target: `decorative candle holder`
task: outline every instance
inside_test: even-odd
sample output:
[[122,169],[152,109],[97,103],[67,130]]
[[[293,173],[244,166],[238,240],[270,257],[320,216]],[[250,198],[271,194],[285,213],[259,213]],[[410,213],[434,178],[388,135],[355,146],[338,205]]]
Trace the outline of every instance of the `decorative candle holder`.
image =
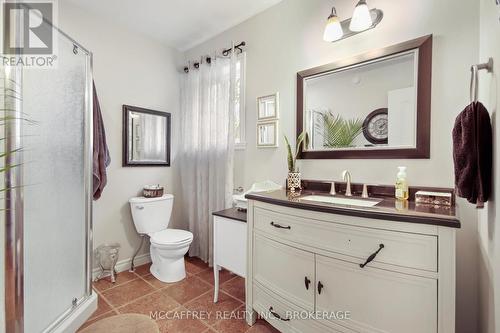
[[287,188],[288,188],[290,192],[295,192],[295,189],[300,189],[301,187],[301,173],[299,172],[289,172],[287,178]]

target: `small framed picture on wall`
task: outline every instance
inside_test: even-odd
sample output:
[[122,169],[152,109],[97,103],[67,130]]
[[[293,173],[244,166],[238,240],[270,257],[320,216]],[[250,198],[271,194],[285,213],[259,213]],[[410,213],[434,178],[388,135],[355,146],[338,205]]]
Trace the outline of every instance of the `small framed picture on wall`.
[[271,148],[278,147],[278,143],[277,139],[278,135],[278,124],[277,119],[273,121],[269,121],[260,123],[257,124],[257,148]]
[[258,117],[257,119],[258,121],[274,119],[278,119],[279,103],[279,94],[275,93],[270,95],[258,97],[257,100]]

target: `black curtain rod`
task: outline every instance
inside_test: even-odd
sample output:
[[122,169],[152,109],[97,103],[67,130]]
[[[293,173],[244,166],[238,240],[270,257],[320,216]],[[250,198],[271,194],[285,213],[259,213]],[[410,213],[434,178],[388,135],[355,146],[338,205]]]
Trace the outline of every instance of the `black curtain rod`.
[[[245,41],[243,41],[233,47],[236,49],[240,51],[240,52],[244,52],[243,51],[242,47],[246,46],[246,45]],[[224,56],[228,56],[233,50],[233,48],[229,48],[227,49],[223,49],[222,54]],[[205,61],[209,64],[210,64],[212,60],[210,56],[205,57]],[[200,62],[196,62],[193,64],[194,68],[198,69],[200,65]],[[187,66],[184,67],[184,72],[187,73],[189,72],[189,67]]]
[[[238,49],[241,52],[243,52],[242,47],[244,47],[246,45],[245,41],[243,41],[238,44],[234,46],[234,49]],[[229,55],[230,52],[232,52],[233,48],[229,48],[222,51],[222,55],[225,56]]]

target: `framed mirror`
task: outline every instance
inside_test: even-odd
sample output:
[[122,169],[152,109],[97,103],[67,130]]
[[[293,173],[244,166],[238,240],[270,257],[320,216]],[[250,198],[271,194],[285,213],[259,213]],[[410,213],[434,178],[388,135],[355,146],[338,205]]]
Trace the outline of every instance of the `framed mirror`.
[[265,120],[274,119],[278,118],[279,102],[279,95],[280,94],[276,93],[271,95],[258,97],[257,99],[258,115],[258,121]]
[[257,124],[257,148],[271,148],[278,147],[277,137],[278,135],[278,129],[277,120],[272,121],[264,122]]
[[301,159],[371,158],[430,158],[430,118],[431,96],[432,36],[429,35],[396,45],[373,51],[348,59],[299,72],[297,76],[297,136],[305,129],[309,135],[309,146],[300,153]]
[[171,117],[170,113],[163,112],[146,109],[127,105],[123,105],[123,137],[122,166],[170,166],[170,159]]

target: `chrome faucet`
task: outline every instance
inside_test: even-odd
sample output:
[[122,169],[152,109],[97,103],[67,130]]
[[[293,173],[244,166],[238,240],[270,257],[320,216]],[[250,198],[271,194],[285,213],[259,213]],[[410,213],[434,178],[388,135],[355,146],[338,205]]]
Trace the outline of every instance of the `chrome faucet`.
[[330,193],[330,195],[336,195],[335,184],[335,182],[331,182]]
[[349,171],[348,170],[344,170],[342,173],[343,182],[344,180],[346,183],[346,187],[345,196],[352,196],[351,189],[351,175]]

